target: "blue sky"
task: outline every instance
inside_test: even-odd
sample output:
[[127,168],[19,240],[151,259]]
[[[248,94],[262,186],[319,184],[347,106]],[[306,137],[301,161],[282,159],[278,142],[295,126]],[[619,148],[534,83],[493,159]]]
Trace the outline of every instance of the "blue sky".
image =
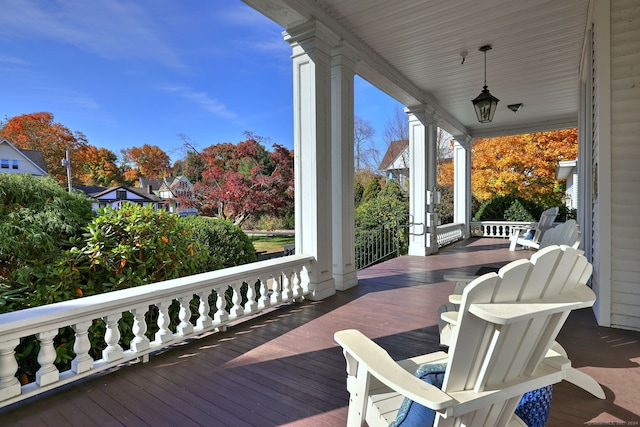
[[[199,149],[222,141],[235,143],[244,139],[243,131],[248,131],[293,149],[291,49],[281,36],[282,28],[238,0],[135,0],[1,0],[0,27],[0,116],[2,120],[18,115],[42,111],[53,112],[56,121],[72,130],[84,133],[92,145],[109,148],[119,155],[121,149],[148,144],[159,146],[175,160],[183,157],[181,134],[186,135]],[[376,130],[375,140],[382,151],[386,147],[383,138],[384,128],[398,103],[357,77],[355,114],[369,121]]]

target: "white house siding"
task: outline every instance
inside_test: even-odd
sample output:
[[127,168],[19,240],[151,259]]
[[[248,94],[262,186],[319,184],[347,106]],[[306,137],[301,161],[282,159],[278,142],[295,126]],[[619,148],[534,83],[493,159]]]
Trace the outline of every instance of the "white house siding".
[[592,233],[583,238],[591,240],[588,246],[591,250],[591,259],[593,266],[592,287],[597,296],[597,300],[594,309],[599,324],[603,326],[610,326],[610,308],[608,282],[607,278],[603,276],[601,269],[601,252],[602,244],[600,231],[601,227],[600,217],[601,209],[600,197],[601,191],[600,173],[599,166],[600,161],[599,150],[599,118],[600,106],[599,97],[600,93],[599,80],[599,59],[602,54],[597,47],[602,32],[597,32],[599,23],[595,22],[593,27],[591,44],[589,44],[591,64],[589,65],[590,71],[587,79],[590,86],[586,101],[590,103],[588,108],[591,112],[590,125],[585,131],[590,133],[590,137],[585,139],[591,150],[590,155],[592,160],[591,171],[592,176],[591,187],[591,202],[589,206],[591,215],[584,218],[590,222]]
[[[8,168],[0,168],[0,173],[15,174],[29,174],[37,176],[43,176],[43,171],[30,162],[25,156],[18,152],[11,146],[5,143],[0,143],[0,159],[3,160],[8,161]],[[14,168],[14,164],[17,160],[17,168]]]
[[611,325],[622,328],[640,330],[640,147],[640,3],[636,0],[611,0],[611,146],[612,183],[611,202],[612,245],[611,258],[612,275],[611,312]]

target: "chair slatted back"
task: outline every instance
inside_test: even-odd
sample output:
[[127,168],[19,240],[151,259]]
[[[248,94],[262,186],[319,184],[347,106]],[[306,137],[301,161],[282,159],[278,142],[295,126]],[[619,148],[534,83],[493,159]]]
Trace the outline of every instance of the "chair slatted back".
[[[532,376],[539,367],[571,310],[592,305],[596,297],[586,285],[592,270],[591,264],[577,250],[567,247],[550,246],[535,253],[530,260],[515,261],[502,268],[498,273],[488,273],[476,279],[466,287],[463,293],[458,324],[454,331],[449,352],[449,360],[442,390],[450,394],[472,390],[476,392],[499,390],[516,383],[523,378]],[[511,416],[519,399],[507,399],[478,411],[470,412],[461,418],[463,423],[471,421],[463,417],[479,417],[485,419],[476,425],[489,425],[504,416]],[[450,416],[446,419],[438,417],[437,426],[457,425]],[[502,314],[514,313],[515,318],[503,322],[494,319]],[[526,315],[530,308],[532,315]]]

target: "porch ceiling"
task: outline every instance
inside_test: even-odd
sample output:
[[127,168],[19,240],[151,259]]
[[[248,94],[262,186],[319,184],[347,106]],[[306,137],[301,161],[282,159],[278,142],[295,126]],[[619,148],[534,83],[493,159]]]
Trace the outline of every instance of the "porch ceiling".
[[[356,68],[357,73],[407,106],[424,103],[435,107],[443,121],[442,126],[453,134],[468,134],[475,137],[517,133],[577,126],[579,97],[579,69],[589,5],[588,0],[531,0],[527,1],[495,0],[476,1],[471,0],[243,0],[287,29],[310,19],[318,19],[355,48],[361,56]],[[491,93],[500,100],[493,122],[488,124],[478,123],[470,100],[479,94],[483,85],[483,54],[477,49],[488,43],[494,48],[487,53],[487,83]],[[515,114],[509,110],[507,104],[524,103],[523,108]],[[469,52],[463,64],[461,52]]]

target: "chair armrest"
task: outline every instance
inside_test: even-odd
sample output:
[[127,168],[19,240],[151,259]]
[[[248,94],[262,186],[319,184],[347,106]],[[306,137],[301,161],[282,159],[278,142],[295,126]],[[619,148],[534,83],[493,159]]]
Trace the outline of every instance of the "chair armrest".
[[455,311],[451,311],[453,312],[447,312],[441,313],[441,319],[450,324],[453,326],[457,326],[458,322],[458,318],[459,312]]
[[449,301],[451,304],[458,305],[458,306],[461,305],[462,299],[462,295],[460,294],[451,294],[453,295],[449,295]]
[[408,398],[422,405],[435,410],[445,410],[453,405],[455,401],[448,394],[408,372],[392,359],[387,352],[357,330],[345,330],[334,333],[335,341],[342,346],[345,352],[358,362],[357,372],[359,376],[363,369],[369,374],[376,378],[388,387]]

